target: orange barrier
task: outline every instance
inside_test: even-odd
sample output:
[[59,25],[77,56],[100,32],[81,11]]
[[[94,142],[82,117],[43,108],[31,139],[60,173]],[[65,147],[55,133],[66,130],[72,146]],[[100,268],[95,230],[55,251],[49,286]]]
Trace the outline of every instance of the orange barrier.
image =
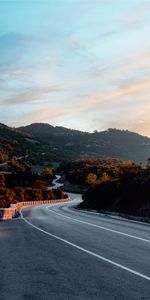
[[20,209],[26,206],[31,206],[47,204],[56,203],[67,202],[71,200],[71,198],[67,198],[63,199],[49,200],[36,201],[33,201],[19,202],[15,204],[12,204],[10,208],[4,208],[0,209],[0,220],[9,220],[17,216],[18,213]]
[[0,220],[7,220],[11,219],[16,216],[17,212],[16,208],[3,208],[5,209],[0,209]]

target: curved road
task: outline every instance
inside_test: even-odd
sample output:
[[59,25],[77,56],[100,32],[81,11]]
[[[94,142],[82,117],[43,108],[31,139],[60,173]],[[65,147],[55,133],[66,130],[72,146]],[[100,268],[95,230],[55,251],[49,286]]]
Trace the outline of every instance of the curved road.
[[22,210],[22,218],[0,223],[0,268],[1,272],[0,287],[0,300],[47,300],[60,299],[65,300],[70,299],[101,300],[121,300],[125,299],[150,300],[150,225],[132,221],[104,216],[89,212],[77,210],[74,207],[77,201],[69,203],[44,206],[29,207]]

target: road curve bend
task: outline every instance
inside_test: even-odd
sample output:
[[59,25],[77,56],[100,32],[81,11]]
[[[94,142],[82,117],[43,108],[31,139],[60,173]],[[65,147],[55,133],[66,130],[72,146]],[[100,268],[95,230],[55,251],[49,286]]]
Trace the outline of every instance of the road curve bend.
[[26,299],[39,300],[67,299],[104,300],[121,300],[125,299],[146,300],[150,300],[150,225],[138,222],[104,216],[74,209],[78,201],[74,201],[69,203],[27,207],[22,210],[21,218],[0,224],[0,241],[1,239],[0,254],[1,260],[0,267],[1,271],[0,290],[0,300],[22,300]]

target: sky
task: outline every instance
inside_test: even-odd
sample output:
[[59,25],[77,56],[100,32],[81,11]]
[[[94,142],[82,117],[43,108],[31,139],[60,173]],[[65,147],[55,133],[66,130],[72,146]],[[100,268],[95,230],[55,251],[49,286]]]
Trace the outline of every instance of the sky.
[[57,126],[62,126],[90,132],[96,130],[101,131],[110,128],[127,129],[150,137],[150,4],[150,0],[48,0],[0,0],[0,122],[16,127],[36,122],[42,122]]

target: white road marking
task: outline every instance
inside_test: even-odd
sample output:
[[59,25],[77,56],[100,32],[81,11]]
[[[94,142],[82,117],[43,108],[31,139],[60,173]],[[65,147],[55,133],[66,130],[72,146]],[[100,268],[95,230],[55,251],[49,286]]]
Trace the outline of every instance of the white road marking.
[[117,267],[126,271],[149,281],[150,281],[150,277],[147,276],[132,269],[126,267],[109,259],[108,259],[93,252],[88,250],[73,243],[69,242],[69,241],[62,238],[46,231],[36,226],[23,217],[22,212],[21,213],[21,218],[29,225],[41,232],[47,235],[65,243],[77,249],[82,251],[99,259]]
[[[135,223],[141,225],[150,225],[150,223],[146,221],[142,221],[134,219],[119,215],[118,213],[118,215],[109,213],[110,212],[97,212],[91,209],[91,211],[86,209],[79,209],[80,212],[89,214],[93,215],[97,215],[101,217],[106,217],[111,219],[120,220],[126,222],[130,222]],[[66,210],[68,210],[67,208]]]
[[62,217],[70,219],[77,222],[85,224],[91,226],[102,229],[108,231],[119,234],[125,236],[139,240],[150,243],[150,240],[146,239],[136,236],[125,233],[111,229],[101,226],[91,223],[84,221],[82,221],[78,219],[67,216],[63,214],[61,214],[50,209],[48,208],[50,207],[46,207],[49,211],[56,214],[61,216]]

